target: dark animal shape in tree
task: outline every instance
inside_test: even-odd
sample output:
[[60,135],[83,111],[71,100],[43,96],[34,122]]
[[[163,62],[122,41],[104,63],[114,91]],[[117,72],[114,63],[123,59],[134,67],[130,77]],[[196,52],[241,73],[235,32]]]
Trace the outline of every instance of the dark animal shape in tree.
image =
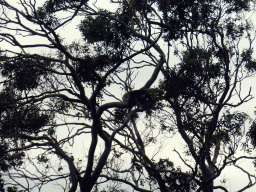
[[132,91],[125,93],[122,98],[122,101],[129,104],[131,107],[137,105],[143,106],[147,106],[151,103],[152,99],[151,94],[146,90],[132,90]]

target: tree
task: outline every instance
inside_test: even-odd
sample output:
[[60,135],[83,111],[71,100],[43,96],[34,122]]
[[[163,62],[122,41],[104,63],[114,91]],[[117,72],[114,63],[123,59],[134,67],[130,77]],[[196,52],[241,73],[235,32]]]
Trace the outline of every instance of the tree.
[[[3,14],[1,16],[1,42],[6,43],[2,45],[1,66],[1,90],[0,94],[1,132],[1,169],[10,180],[24,190],[30,191],[34,189],[42,190],[49,183],[56,183],[65,191],[97,191],[101,190],[122,191],[126,185],[138,191],[181,191],[196,190],[211,191],[215,188],[226,190],[223,186],[215,186],[213,182],[227,165],[234,164],[241,159],[256,159],[252,156],[235,156],[240,140],[246,133],[241,130],[249,116],[239,111],[235,112],[231,109],[239,106],[253,98],[250,92],[242,98],[240,89],[241,82],[255,70],[255,63],[252,57],[253,50],[252,45],[253,39],[252,24],[241,15],[249,11],[250,1],[215,1],[184,1],[180,2],[163,0],[123,1],[111,1],[111,5],[118,6],[115,10],[98,9],[88,1],[49,0],[38,6],[35,1],[20,1],[19,5],[11,4],[4,0],[0,2]],[[191,170],[184,173],[181,168],[175,166],[170,158],[150,156],[148,152],[152,144],[156,145],[162,134],[173,134],[177,131],[186,143],[186,155],[194,161],[190,165],[177,150],[179,157]],[[60,32],[76,19],[80,18],[79,28],[83,41],[67,42]],[[121,98],[124,93],[133,90],[138,90],[145,95],[130,102],[122,102]],[[247,39],[247,47],[240,49],[240,39]],[[240,99],[238,103],[231,103],[234,94]],[[85,154],[76,151],[83,143]],[[47,54],[38,54],[38,48],[44,48]],[[141,118],[146,125],[142,133]],[[43,42],[35,42],[34,37],[41,38]],[[172,60],[176,55],[180,60]],[[19,181],[23,177],[26,183]],[[174,47],[174,55],[170,54]],[[256,183],[251,183],[248,188]]]

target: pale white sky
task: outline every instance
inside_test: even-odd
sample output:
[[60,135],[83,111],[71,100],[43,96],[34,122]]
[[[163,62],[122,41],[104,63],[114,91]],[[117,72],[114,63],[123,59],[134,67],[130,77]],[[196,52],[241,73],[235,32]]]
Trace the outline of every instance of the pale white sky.
[[[226,182],[225,187],[231,192],[235,192],[243,187],[248,181],[247,176],[236,169],[232,168],[227,168],[221,175],[220,177],[215,180],[216,184],[225,178]],[[169,156],[171,161],[173,161],[175,166],[183,166],[181,161],[176,153],[171,150],[175,149],[173,148],[182,150],[184,142],[179,142],[183,140],[177,135],[174,139],[168,142],[164,143],[166,147],[161,154],[166,154],[167,158]],[[79,41],[81,37],[80,33],[77,28],[80,18],[77,18],[73,23],[73,21],[66,26],[59,29],[59,33],[64,37],[66,42],[71,42],[75,40]],[[106,8],[106,7],[110,10],[114,10],[118,7],[113,6],[113,4],[109,4],[110,0],[100,0],[96,1],[94,0],[90,2],[98,8]],[[255,109],[255,99],[245,104],[238,109],[240,109],[252,115]],[[243,89],[247,92],[250,86],[252,86],[252,94],[256,96],[256,89],[255,78],[245,81]],[[73,153],[81,153],[83,157],[86,149],[85,149],[82,143],[76,141],[75,145],[76,151],[73,151]],[[246,165],[245,168],[249,170],[253,170],[252,173],[255,174],[255,168],[249,163],[245,161],[241,161],[241,165]],[[46,50],[38,49],[34,49],[33,52],[37,52],[44,53],[47,51]],[[252,192],[256,191],[256,186],[255,186],[245,191],[248,192]],[[34,37],[33,41],[37,42],[44,41],[43,39],[35,39]],[[50,188],[46,187],[43,191],[52,190],[52,185]],[[54,192],[63,191],[62,189],[59,190],[54,188]],[[141,84],[142,86],[144,82],[142,78]],[[152,152],[155,150],[152,146]],[[44,1],[37,1],[41,3]],[[24,41],[28,41],[25,38]],[[215,190],[218,191],[223,191],[221,190]],[[167,146],[172,146],[171,148]],[[120,96],[121,97],[122,93]]]

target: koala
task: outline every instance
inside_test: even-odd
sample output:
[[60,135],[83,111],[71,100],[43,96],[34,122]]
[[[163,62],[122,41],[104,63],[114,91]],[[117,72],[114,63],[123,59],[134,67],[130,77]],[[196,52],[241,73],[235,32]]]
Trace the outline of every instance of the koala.
[[152,98],[150,94],[147,90],[132,90],[132,91],[125,93],[122,98],[122,101],[129,104],[130,106],[134,106],[138,104],[144,106],[151,102]]

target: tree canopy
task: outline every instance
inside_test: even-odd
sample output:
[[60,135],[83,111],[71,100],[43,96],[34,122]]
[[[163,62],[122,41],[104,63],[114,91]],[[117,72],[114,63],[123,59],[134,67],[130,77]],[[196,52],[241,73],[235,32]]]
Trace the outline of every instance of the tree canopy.
[[[254,1],[246,0],[185,0],[181,1],[169,0],[112,0],[105,6],[100,6],[103,1],[75,0],[47,0],[43,1],[29,0],[21,0],[13,1],[1,0],[0,33],[0,84],[0,155],[0,187],[8,191],[43,191],[55,188],[68,192],[111,191],[198,191],[211,192],[215,189],[228,191],[225,181],[217,182],[226,168],[232,166],[248,176],[248,183],[235,191],[244,191],[254,186],[256,182],[254,171],[246,169],[241,162],[245,161],[255,165],[256,129],[256,120],[241,107],[246,103],[252,103],[254,86],[244,86],[244,82],[255,78],[256,62],[253,56],[255,29],[253,23],[254,9]],[[182,164],[177,166],[173,150]],[[183,148],[177,147],[178,142]]]

